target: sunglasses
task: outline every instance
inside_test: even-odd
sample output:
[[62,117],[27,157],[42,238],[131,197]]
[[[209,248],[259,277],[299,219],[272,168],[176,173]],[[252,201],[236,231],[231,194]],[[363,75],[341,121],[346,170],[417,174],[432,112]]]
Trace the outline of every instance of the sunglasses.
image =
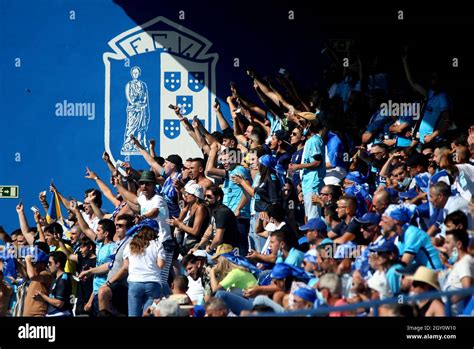
[[205,198],[212,199],[215,197],[211,195],[205,195]]
[[126,227],[126,224],[116,224],[117,229],[118,228],[122,228]]
[[298,136],[298,133],[294,132],[293,133],[292,131],[291,136]]

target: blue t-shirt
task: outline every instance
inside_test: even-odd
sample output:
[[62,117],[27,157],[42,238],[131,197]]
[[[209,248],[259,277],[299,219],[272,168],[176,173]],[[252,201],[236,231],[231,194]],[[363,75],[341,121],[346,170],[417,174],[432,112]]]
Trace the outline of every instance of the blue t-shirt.
[[441,113],[449,109],[449,101],[447,96],[445,92],[435,93],[431,88],[428,92],[428,99],[425,106],[424,111],[419,129],[420,137],[420,142],[424,144],[424,136],[432,134],[435,130],[439,121]]
[[[230,178],[235,175],[240,175],[246,179],[247,181],[251,182],[250,172],[242,166],[238,165],[240,166],[235,167],[232,171],[228,171],[224,182],[223,191],[224,193],[223,204],[230,208],[234,213],[237,208],[244,194],[243,188],[233,182]],[[246,218],[250,218],[250,202],[246,202],[248,203],[240,210],[240,217]]]
[[179,217],[180,211],[178,200],[178,194],[176,190],[173,186],[173,179],[181,179],[181,173],[176,173],[174,176],[166,178],[166,179],[161,190],[161,193],[165,200],[167,204],[169,213],[169,217]]
[[320,165],[315,168],[311,169],[304,169],[301,171],[302,175],[302,182],[301,180],[303,195],[310,193],[319,193],[319,192],[324,184],[323,180],[326,174],[324,145],[321,136],[316,134],[309,138],[306,143],[304,147],[302,158],[302,163],[306,164],[311,163],[315,161],[315,156],[320,155],[321,157],[321,161]]
[[386,275],[387,282],[389,286],[392,295],[396,296],[396,295],[400,294],[401,279],[401,275],[395,272],[404,268],[403,265],[399,264],[394,264],[387,270]]
[[283,263],[294,266],[300,268],[302,263],[303,263],[304,257],[304,253],[294,248],[291,248],[287,257],[284,261],[282,257],[283,256],[278,257],[275,263]]
[[[399,147],[408,147],[411,143],[412,142],[411,138],[409,138],[405,137],[403,133],[402,134],[398,134],[396,137],[396,146]],[[406,124],[410,125],[408,127],[404,129],[404,133],[410,129],[414,124],[414,121],[412,116],[400,116],[398,119],[399,124]]]
[[[294,164],[301,164],[303,152],[304,149],[303,148],[294,152],[291,158],[291,163]],[[291,179],[294,187],[296,188],[301,181],[300,172],[302,170],[298,170],[293,172],[292,177]]]
[[327,137],[328,137],[326,146],[328,159],[327,159],[331,164],[332,167],[339,167],[346,168],[346,164],[343,159],[345,151],[343,144],[340,138],[333,132],[329,131]]
[[413,263],[425,266],[432,269],[438,270],[444,268],[440,259],[438,250],[432,244],[430,236],[424,231],[410,224],[402,233],[397,239],[396,244],[402,257],[404,253],[409,253],[415,256]]
[[390,116],[381,114],[381,110],[379,108],[372,116],[367,127],[366,132],[372,133],[373,143],[378,143],[382,142],[385,134],[388,134],[391,123]]
[[[111,256],[112,256],[116,247],[116,243],[113,242],[106,244],[102,242],[95,242],[96,246],[96,255],[97,257],[96,262],[96,266],[99,266],[105,263],[109,264],[112,260]],[[96,275],[95,274],[93,282],[93,294],[97,294],[100,287],[104,285],[107,279],[107,273],[104,274]]]

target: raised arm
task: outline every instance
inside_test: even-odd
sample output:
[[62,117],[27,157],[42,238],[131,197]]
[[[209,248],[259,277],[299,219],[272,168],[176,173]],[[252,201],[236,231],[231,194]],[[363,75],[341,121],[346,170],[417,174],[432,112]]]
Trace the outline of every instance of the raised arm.
[[239,104],[250,111],[257,115],[258,118],[264,119],[266,115],[266,114],[265,110],[258,106],[247,98],[238,92],[238,91],[235,85],[231,85],[231,90],[233,94],[237,99]]
[[25,257],[25,262],[27,275],[30,280],[33,281],[46,282],[47,277],[41,275],[37,273],[32,263],[30,254]]
[[216,110],[217,117],[221,130],[224,130],[231,127],[225,118],[220,107],[220,104],[216,97],[215,103],[213,104],[213,108],[215,112]]
[[130,203],[134,205],[138,205],[138,198],[136,194],[128,190],[118,181],[116,181],[116,185],[115,185],[119,193],[127,203]]
[[262,92],[264,94],[272,101],[275,105],[280,106],[280,105],[289,110],[292,106],[277,90],[272,88],[271,86],[267,86],[262,80],[255,76],[254,77],[254,82]]
[[51,183],[50,186],[50,191],[57,194],[58,196],[58,197],[65,208],[68,209],[70,206],[70,201],[63,196],[57,189],[53,183]]
[[149,142],[149,153],[152,158],[156,157],[155,146],[156,143],[154,139],[151,139]]
[[19,218],[20,226],[22,234],[29,245],[33,245],[34,243],[34,237],[29,231],[29,226],[27,222],[26,216],[25,216],[23,204],[21,202],[16,206],[16,210]]
[[174,109],[175,113],[180,121],[180,123],[182,123],[184,127],[193,140],[197,143],[197,142],[193,127],[192,126],[188,119],[183,116],[180,112],[180,108],[176,106]]
[[[137,197],[134,193],[129,191],[125,188],[124,189],[122,181],[120,175],[116,175],[112,176],[112,181],[114,186],[117,190],[122,196],[123,198],[127,203],[127,204],[131,209],[133,211],[136,213],[140,213],[140,208],[138,202]],[[128,192],[130,193],[132,197],[131,198],[133,199],[133,194],[135,197],[134,201],[129,201],[121,194],[120,190],[122,190],[122,192]]]
[[46,191],[42,192],[40,192],[38,198],[40,202],[42,207],[43,207],[45,214],[47,214],[49,209],[49,205],[46,199]]
[[226,173],[227,172],[223,169],[218,169],[216,166],[215,168],[216,164],[217,153],[220,147],[220,144],[216,142],[216,143],[211,144],[211,149],[209,154],[209,158],[206,164],[205,174],[206,176],[225,177]]
[[95,241],[96,239],[96,234],[89,226],[85,221],[80,211],[77,206],[77,202],[75,201],[71,201],[70,208],[71,211],[76,215],[77,221],[81,230],[90,240]]
[[412,88],[426,98],[428,97],[428,91],[422,86],[413,79],[408,63],[408,57],[407,50],[406,48],[402,54],[402,61],[407,79]]
[[112,162],[111,162],[109,154],[105,151],[104,150],[102,157],[102,158],[111,172],[114,172],[115,170],[115,168]]
[[203,128],[200,124],[199,120],[195,117],[192,122],[192,126],[194,130],[196,139],[198,146],[202,151],[204,154],[209,155],[210,149],[210,148],[201,131]]
[[75,254],[71,253],[69,249],[68,250],[62,239],[58,239],[59,243],[59,245],[62,251],[70,261],[78,263],[78,256]]
[[116,199],[115,195],[113,193],[109,187],[98,177],[96,173],[91,170],[87,167],[86,170],[86,174],[85,178],[90,179],[95,181],[101,191],[108,200],[112,203],[114,207],[118,206],[120,203],[120,201]]

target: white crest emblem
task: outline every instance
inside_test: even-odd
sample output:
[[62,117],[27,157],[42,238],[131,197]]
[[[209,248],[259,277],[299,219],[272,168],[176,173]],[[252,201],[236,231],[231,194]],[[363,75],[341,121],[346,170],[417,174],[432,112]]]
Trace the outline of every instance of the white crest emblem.
[[113,51],[104,53],[103,58],[106,70],[105,79],[105,149],[110,155],[114,163],[119,156],[131,156],[140,154],[131,141],[132,135],[148,148],[149,139],[156,139],[156,153],[164,157],[177,152],[183,158],[202,156],[200,150],[181,125],[173,110],[167,107],[171,104],[181,107],[181,114],[186,117],[197,115],[205,127],[211,132],[216,129],[216,117],[212,107],[215,96],[216,82],[215,74],[218,57],[217,53],[208,53],[211,44],[208,40],[189,30],[163,17],[158,17],[150,21],[127,31],[113,38],[109,43]]

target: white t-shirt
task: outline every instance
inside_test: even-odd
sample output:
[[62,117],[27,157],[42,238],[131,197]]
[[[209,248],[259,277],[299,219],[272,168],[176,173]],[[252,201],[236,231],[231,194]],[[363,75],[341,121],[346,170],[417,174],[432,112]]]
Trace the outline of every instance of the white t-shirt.
[[465,277],[469,277],[474,278],[474,258],[468,254],[461,259],[455,263],[452,269],[447,278],[446,282],[444,286],[445,290],[450,290],[461,289],[462,285],[461,280]]
[[158,222],[159,228],[159,241],[162,242],[171,239],[171,233],[170,226],[165,222],[169,215],[168,207],[166,202],[164,198],[160,195],[156,194],[148,201],[145,196],[142,192],[138,197],[138,202],[140,206],[140,214],[144,214],[150,211],[155,208],[158,208],[159,210],[158,216],[153,219]]
[[469,202],[474,192],[474,166],[470,164],[459,164],[455,166],[459,169],[459,174],[455,181],[455,186],[457,190],[463,198]]
[[131,254],[129,243],[125,248],[123,254],[123,258],[129,261],[128,277],[127,282],[161,282],[161,275],[160,277],[161,270],[157,265],[158,258],[165,260],[166,256],[161,242],[153,240],[141,255]]
[[80,211],[82,216],[84,220],[93,231],[96,232],[97,230],[98,223],[100,219],[97,217],[92,218],[94,219],[90,219],[88,215],[83,211]]
[[[443,218],[445,218],[449,214],[459,210],[466,214],[468,222],[467,230],[472,230],[474,222],[469,208],[468,203],[465,199],[458,195],[454,196],[450,196],[445,206],[442,212],[444,213]],[[446,230],[444,223],[440,226],[441,231],[440,235],[444,236],[445,238]]]
[[192,279],[192,277],[188,276],[188,287],[187,294],[193,303],[196,302],[200,302],[204,299],[205,291],[204,286],[203,288],[201,277],[196,280]]

